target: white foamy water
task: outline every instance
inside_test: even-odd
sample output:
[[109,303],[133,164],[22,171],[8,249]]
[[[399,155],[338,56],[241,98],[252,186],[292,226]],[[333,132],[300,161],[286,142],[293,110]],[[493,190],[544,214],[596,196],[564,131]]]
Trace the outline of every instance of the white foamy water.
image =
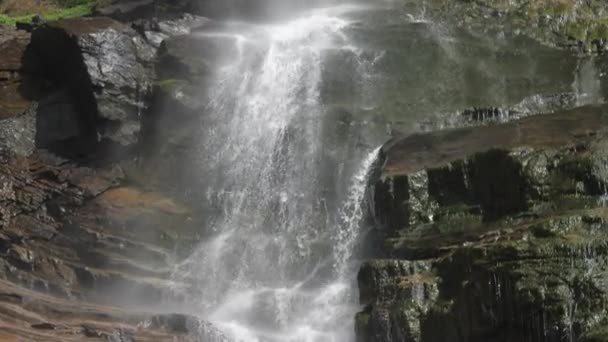
[[330,151],[325,141],[334,135],[333,122],[323,101],[324,78],[328,71],[327,58],[333,54],[344,54],[356,62],[353,71],[362,80],[367,80],[368,64],[377,61],[378,55],[364,59],[360,49],[348,37],[348,29],[353,23],[346,14],[362,9],[351,5],[318,9],[284,23],[262,24],[229,23],[223,29],[198,32],[201,43],[222,47],[215,60],[217,70],[207,83],[205,96],[209,99],[199,143],[200,159],[196,161],[206,184],[206,206],[216,209],[208,223],[212,236],[196,248],[195,252],[174,271],[176,282],[194,284],[191,288],[181,289],[195,311],[235,341],[341,342],[354,340],[353,318],[358,308],[355,279],[357,265],[351,257],[359,236],[364,213],[362,206],[369,170],[379,151],[355,146],[357,136],[348,136]]

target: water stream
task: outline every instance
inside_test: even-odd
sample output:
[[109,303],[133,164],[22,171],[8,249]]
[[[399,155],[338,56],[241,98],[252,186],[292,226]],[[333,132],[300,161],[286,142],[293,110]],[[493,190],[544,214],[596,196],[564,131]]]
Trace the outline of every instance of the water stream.
[[[200,246],[176,271],[175,277],[194,279],[196,299],[207,320],[211,321],[231,338],[238,341],[351,341],[353,332],[352,314],[358,309],[353,275],[356,271],[351,255],[361,230],[362,206],[368,171],[375,158],[382,136],[370,140],[375,144],[362,146],[347,122],[332,122],[331,107],[323,104],[324,78],[327,72],[325,62],[330,54],[347,54],[354,61],[353,76],[359,83],[352,91],[361,95],[361,100],[350,105],[364,107],[367,82],[366,73],[377,59],[375,54],[365,56],[351,41],[344,30],[353,23],[346,14],[361,11],[365,6],[339,5],[309,10],[285,22],[259,23],[224,22],[220,31],[212,29],[197,33],[201,40],[219,40],[231,42],[210,82],[207,94],[209,101],[199,142],[199,155],[196,162],[208,185],[205,190],[205,203],[217,209],[208,222],[214,235]],[[330,144],[335,125],[346,125],[345,140]]]
[[356,277],[361,238],[366,230],[363,202],[368,174],[381,144],[392,135],[417,129],[415,123],[427,117],[473,106],[515,106],[531,96],[571,92],[574,83],[588,93],[598,90],[580,78],[591,66],[582,64],[575,80],[576,58],[541,46],[524,39],[481,36],[427,21],[422,10],[399,1],[387,1],[315,2],[314,8],[300,4],[297,10],[265,20],[223,20],[195,33],[202,43],[214,42],[217,49],[214,71],[201,89],[201,96],[207,99],[192,161],[199,178],[193,191],[202,194],[200,206],[209,214],[206,228],[210,236],[174,271],[174,278],[194,285],[186,290],[192,308],[235,341],[336,342],[354,341],[353,317],[358,308]]

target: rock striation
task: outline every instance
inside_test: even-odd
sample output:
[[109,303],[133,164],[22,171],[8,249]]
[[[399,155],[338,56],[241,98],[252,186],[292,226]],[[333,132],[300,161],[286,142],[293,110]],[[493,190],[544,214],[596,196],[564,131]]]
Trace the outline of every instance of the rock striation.
[[153,119],[156,77],[159,69],[157,53],[165,39],[184,34],[207,20],[191,15],[185,15],[175,19],[163,21],[149,20],[127,23],[106,17],[76,18],[25,27],[27,31],[0,27],[0,123],[0,341],[79,341],[91,339],[114,341],[225,341],[223,335],[199,318],[178,313],[184,309],[182,293],[191,285],[172,280],[173,265],[186,256],[200,239],[201,218],[166,187],[158,186],[169,181],[151,178],[138,159],[144,149],[144,134]]
[[383,147],[376,177],[371,182],[369,192],[377,239],[377,259],[370,260],[361,267],[358,277],[361,303],[366,307],[356,318],[358,341],[447,341],[608,341],[605,328],[608,318],[606,311],[608,244],[606,201],[608,174],[606,129],[608,106],[578,108],[550,115],[534,116],[504,124],[448,130],[409,136],[391,141]]

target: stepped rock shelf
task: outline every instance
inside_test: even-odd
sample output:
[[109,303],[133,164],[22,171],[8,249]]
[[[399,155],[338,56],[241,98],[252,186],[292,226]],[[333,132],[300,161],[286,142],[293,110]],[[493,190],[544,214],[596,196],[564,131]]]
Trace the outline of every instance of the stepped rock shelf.
[[153,138],[141,132],[147,128],[143,113],[153,116],[155,108],[165,103],[157,97],[152,101],[157,66],[156,62],[161,43],[204,22],[203,18],[184,15],[160,22],[143,20],[136,23],[124,23],[105,17],[75,18],[23,29],[0,27],[0,133],[0,341],[72,341],[95,340],[122,341],[223,341],[222,334],[198,318],[172,312],[181,311],[164,303],[183,303],[179,290],[187,285],[171,280],[172,266],[199,241],[200,217],[166,189],[151,188],[150,184],[169,184],[167,180],[153,179],[144,172],[149,168],[136,166],[147,144],[154,145]]
[[378,258],[364,263],[358,274],[361,303],[367,307],[355,317],[358,341],[418,341],[422,342],[449,341],[607,341],[608,257],[608,211],[606,204],[608,181],[608,106],[579,108],[554,114],[534,116],[504,124],[418,134],[389,142],[382,149],[377,172],[369,187],[370,205],[376,228]]

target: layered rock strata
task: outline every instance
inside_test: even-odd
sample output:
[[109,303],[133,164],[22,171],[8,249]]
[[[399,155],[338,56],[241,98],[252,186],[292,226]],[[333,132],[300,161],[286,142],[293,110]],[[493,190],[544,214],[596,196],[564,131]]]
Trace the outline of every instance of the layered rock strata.
[[356,318],[358,341],[450,341],[606,341],[608,337],[603,329],[608,322],[607,301],[608,223],[606,205],[608,175],[606,130],[608,106],[579,108],[555,114],[530,117],[504,124],[441,131],[415,135],[391,141],[383,147],[376,177],[369,188],[372,215],[375,220],[378,258],[364,263],[358,275],[361,302],[366,308]]
[[157,53],[164,39],[187,33],[207,20],[186,15],[178,19],[163,22],[148,20],[130,24],[103,17],[69,19],[20,30],[2,27],[0,43],[0,127],[0,341],[72,341],[93,340],[126,341],[222,341],[224,337],[201,319],[173,312],[184,311],[182,292],[191,285],[172,280],[173,268],[200,239],[201,218],[165,187],[157,186],[170,181],[150,178],[138,161],[145,147],[144,130],[155,110],[153,102],[157,70]]

